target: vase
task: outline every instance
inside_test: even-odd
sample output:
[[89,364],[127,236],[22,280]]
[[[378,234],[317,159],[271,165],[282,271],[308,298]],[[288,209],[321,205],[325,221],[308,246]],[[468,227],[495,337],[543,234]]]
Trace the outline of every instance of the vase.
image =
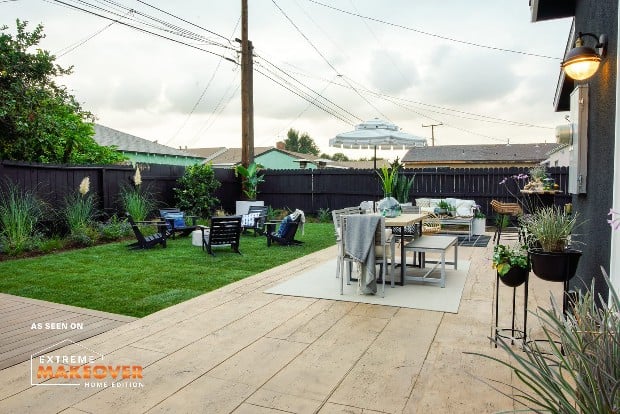
[[506,285],[510,287],[517,287],[524,283],[527,278],[529,273],[529,269],[526,269],[519,266],[512,266],[506,274],[502,276],[499,276],[499,279]]
[[544,280],[560,282],[569,280],[575,275],[578,263],[583,252],[573,249],[566,249],[561,252],[545,252],[539,248],[532,248],[529,250],[532,267],[532,271],[540,278]]
[[398,201],[394,198],[388,193],[383,199],[379,201],[377,207],[380,214],[385,217],[391,218],[399,216],[401,213],[401,207]]

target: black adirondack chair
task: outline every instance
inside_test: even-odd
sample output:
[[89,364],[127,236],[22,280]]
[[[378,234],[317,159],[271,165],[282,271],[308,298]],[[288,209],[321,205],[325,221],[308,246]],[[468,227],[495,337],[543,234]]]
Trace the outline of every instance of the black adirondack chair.
[[242,231],[245,232],[249,230],[254,230],[254,237],[258,234],[263,235],[264,231],[268,208],[267,206],[255,206],[253,205],[249,207],[247,216],[252,215],[259,215],[252,220],[250,216],[245,220],[245,214],[242,218]]
[[151,222],[147,224],[156,224],[158,227],[158,232],[152,235],[144,236],[139,227],[138,224],[143,222],[135,222],[130,214],[126,212],[126,216],[129,222],[136,237],[137,241],[127,246],[131,249],[148,249],[159,244],[161,244],[163,248],[166,248],[166,242],[165,223],[161,222],[157,222],[155,223]]
[[207,250],[210,255],[214,256],[213,247],[218,246],[230,246],[235,253],[242,254],[239,250],[239,243],[241,231],[241,216],[227,216],[223,217],[212,217],[210,227],[202,226],[197,226],[202,232],[202,244],[203,250]]
[[[195,230],[197,229],[196,222],[196,216],[190,216],[175,208],[159,209],[161,220],[166,222],[167,227],[166,231],[168,236],[175,238],[177,233],[181,236],[187,236]],[[191,218],[191,225],[187,224]]]
[[267,238],[267,242],[268,248],[274,242],[286,246],[295,246],[303,244],[303,241],[295,240],[295,236],[300,223],[301,217],[299,217],[295,220],[287,223],[287,226],[283,234],[280,234],[276,231],[266,234]]

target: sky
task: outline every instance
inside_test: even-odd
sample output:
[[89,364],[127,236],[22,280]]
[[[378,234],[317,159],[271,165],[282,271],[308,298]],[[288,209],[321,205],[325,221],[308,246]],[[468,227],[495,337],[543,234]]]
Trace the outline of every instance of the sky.
[[[324,153],[342,152],[352,157],[369,156],[368,152],[328,147],[329,140],[337,134],[353,130],[356,124],[375,118],[387,119],[408,133],[427,138],[431,146],[431,128],[422,125],[443,124],[434,128],[435,145],[555,142],[554,127],[566,122],[564,113],[554,113],[553,99],[571,23],[570,18],[531,23],[528,0],[444,0],[440,2],[416,0],[249,0],[249,37],[254,47],[254,146],[274,146],[292,128],[310,135]],[[30,29],[42,23],[46,37],[39,46],[55,55],[61,67],[73,66],[73,74],[58,79],[102,125],[173,147],[241,147],[241,109],[238,43],[233,39],[240,38],[241,0],[183,1],[137,0],[0,0],[1,22],[14,34],[16,19],[28,21]],[[389,151],[382,156],[404,155]]]

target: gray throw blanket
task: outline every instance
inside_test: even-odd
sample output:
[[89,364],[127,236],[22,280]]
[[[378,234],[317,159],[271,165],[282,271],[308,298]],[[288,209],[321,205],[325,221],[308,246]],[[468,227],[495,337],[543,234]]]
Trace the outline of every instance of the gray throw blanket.
[[346,217],[346,230],[343,237],[345,245],[345,253],[357,261],[362,263],[362,269],[358,286],[358,293],[365,294],[373,294],[377,292],[375,269],[375,233],[381,219],[379,215],[352,215]]

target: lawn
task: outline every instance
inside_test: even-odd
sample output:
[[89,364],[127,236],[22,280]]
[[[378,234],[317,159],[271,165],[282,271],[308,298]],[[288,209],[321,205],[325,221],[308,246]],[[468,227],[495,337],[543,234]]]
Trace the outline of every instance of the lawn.
[[157,247],[147,250],[128,250],[128,242],[114,243],[31,258],[0,262],[0,292],[15,295],[132,316],[141,317],[306,255],[335,244],[333,223],[306,223],[305,235],[297,234],[297,239],[305,242],[302,246],[288,247],[276,245],[267,248],[265,236],[242,235],[240,246],[241,255],[236,254],[229,248],[217,248],[213,257],[192,245],[190,237],[168,240],[168,248]]

